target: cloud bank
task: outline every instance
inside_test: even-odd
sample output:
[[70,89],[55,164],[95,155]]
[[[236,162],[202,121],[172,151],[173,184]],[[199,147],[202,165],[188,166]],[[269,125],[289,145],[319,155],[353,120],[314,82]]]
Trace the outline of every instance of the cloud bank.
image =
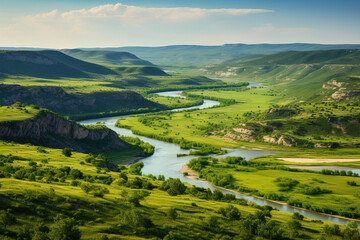
[[124,19],[145,18],[149,18],[174,21],[185,21],[203,18],[212,15],[234,15],[232,16],[260,13],[274,12],[273,10],[263,9],[214,9],[192,8],[187,7],[167,8],[149,8],[126,5],[119,3],[115,4],[108,4],[95,7],[88,9],[73,10],[58,14],[57,10],[32,16],[28,16],[24,19],[40,20],[56,18],[68,19],[81,18],[113,18]]
[[[7,26],[0,27],[0,31],[7,33],[0,37],[0,46],[31,46],[61,48],[105,46],[142,45],[198,44],[217,44],[229,42],[241,42],[249,30],[253,28],[254,22],[261,20],[261,16],[265,16],[275,11],[268,9],[243,9],[231,8],[225,9],[221,8],[215,9],[182,7],[162,8],[143,7],[127,5],[120,3],[115,4],[107,4],[85,9],[78,9],[62,12],[57,10],[16,18]],[[229,39],[223,40],[228,35]],[[246,21],[249,17],[252,21]]]

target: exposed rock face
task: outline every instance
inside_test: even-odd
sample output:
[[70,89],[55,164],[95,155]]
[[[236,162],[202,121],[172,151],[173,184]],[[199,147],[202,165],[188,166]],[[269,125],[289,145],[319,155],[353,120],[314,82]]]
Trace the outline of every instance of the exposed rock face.
[[337,91],[335,92],[330,96],[334,99],[339,100],[348,100],[352,98],[360,96],[360,91],[358,90],[346,90],[341,88]]
[[107,128],[99,129],[89,129],[76,123],[76,122],[69,121],[49,111],[42,110],[34,119],[29,119],[22,121],[4,122],[0,124],[0,139],[8,141],[13,141],[21,143],[30,143],[35,145],[39,145],[52,148],[63,148],[67,147],[75,151],[84,153],[108,151],[112,151],[131,148],[132,146],[119,138],[115,132]]
[[272,143],[285,146],[290,147],[294,144],[296,144],[296,143],[293,139],[289,140],[285,139],[284,136],[281,136],[278,138],[268,136],[264,136],[263,138],[264,142]]
[[18,85],[14,85],[0,84],[0,105],[13,105],[17,100],[28,105],[33,104],[38,105],[42,108],[46,108],[63,115],[73,115],[78,114],[115,111],[127,109],[146,108],[144,107],[161,109],[165,106],[150,101],[144,98],[139,94],[131,91],[105,92],[97,92],[79,95],[67,94],[61,87],[45,86],[28,88]]

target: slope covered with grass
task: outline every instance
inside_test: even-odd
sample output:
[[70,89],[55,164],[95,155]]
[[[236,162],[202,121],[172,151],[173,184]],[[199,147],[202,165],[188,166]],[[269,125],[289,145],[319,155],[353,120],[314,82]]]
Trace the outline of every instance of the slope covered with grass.
[[135,55],[128,52],[103,51],[85,51],[78,49],[66,49],[60,51],[64,53],[75,58],[81,59],[81,60],[100,64],[107,65],[134,65],[155,66],[151,62],[141,59],[136,56]]
[[74,153],[69,157],[64,156],[60,150],[0,142],[0,151],[5,155],[0,155],[0,186],[0,237],[8,239],[126,239],[147,239],[151,238],[170,239],[219,239],[254,238],[259,235],[265,239],[308,239],[331,238],[331,229],[339,229],[339,235],[350,234],[357,234],[357,230],[291,215],[235,199],[218,191],[212,193],[207,190],[186,185],[174,179],[165,179],[161,176],[141,176],[141,163],[129,167],[121,167],[121,172],[112,172],[100,163],[108,161],[104,156]]

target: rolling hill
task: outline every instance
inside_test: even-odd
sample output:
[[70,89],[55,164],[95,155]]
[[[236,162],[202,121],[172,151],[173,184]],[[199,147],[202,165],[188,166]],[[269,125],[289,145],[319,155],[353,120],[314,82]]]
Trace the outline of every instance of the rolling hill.
[[121,52],[125,51],[135,54],[141,58],[146,59],[157,65],[168,67],[199,67],[211,64],[219,64],[223,61],[241,56],[264,55],[274,54],[285,51],[309,51],[320,50],[343,49],[360,49],[360,44],[326,44],[316,44],[296,43],[294,44],[227,44],[219,46],[184,45],[180,45],[157,47],[130,47],[108,48],[81,48],[84,50],[116,51]]
[[74,78],[85,77],[89,77],[89,74],[110,74],[117,75],[116,72],[103,66],[82,61],[71,57],[57,51],[46,50],[44,51],[0,51],[0,74],[11,75],[20,75],[45,78],[53,78],[70,77]]
[[[58,51],[48,50],[44,50],[40,51],[0,51],[0,78],[6,78],[10,76],[20,76],[49,79],[70,78],[79,78],[104,79],[105,76],[110,75],[121,78],[122,74],[129,75],[152,76],[168,76],[165,72],[153,65],[141,66],[132,65],[119,67],[117,66],[111,66],[107,67],[98,64],[92,63],[75,58]],[[126,54],[120,53],[119,55],[125,56]],[[144,60],[138,59],[139,63]],[[129,57],[134,55],[128,54]]]
[[257,59],[247,61],[242,58],[233,60],[232,63],[242,63],[252,65],[265,65],[278,64],[282,65],[297,64],[360,64],[360,50],[354,49],[341,49],[339,50],[330,50],[308,51],[289,51],[260,57]]
[[64,53],[75,58],[81,59],[81,60],[99,64],[108,65],[130,65],[151,66],[155,66],[151,62],[141,59],[136,56],[135,55],[128,52],[101,51],[85,51],[78,49],[65,49],[60,51]]
[[227,77],[236,78],[249,81],[261,82],[270,85],[275,85],[285,93],[295,99],[314,99],[319,98],[331,100],[357,99],[360,94],[359,87],[359,81],[353,81],[359,79],[360,71],[360,50],[344,49],[342,50],[304,51],[288,51],[266,56],[259,57],[251,60],[240,58],[227,61],[222,64],[208,68],[206,73],[220,77]]

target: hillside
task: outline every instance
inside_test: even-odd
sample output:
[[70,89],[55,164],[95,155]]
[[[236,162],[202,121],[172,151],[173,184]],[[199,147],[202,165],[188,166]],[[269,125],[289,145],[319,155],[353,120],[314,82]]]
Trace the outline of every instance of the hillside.
[[151,62],[141,59],[136,56],[135,55],[128,52],[101,51],[85,51],[78,49],[65,49],[60,51],[64,53],[75,58],[81,59],[81,60],[94,63],[106,65],[130,65],[151,66],[155,66]]
[[275,86],[290,98],[300,100],[320,99],[325,100],[356,100],[360,95],[358,88],[358,81],[355,81],[360,74],[360,50],[334,50],[298,52],[294,51],[288,52],[283,52],[250,60],[236,59],[206,69],[206,73],[220,77],[236,78],[244,80],[264,83],[269,86]]
[[[15,121],[11,120],[0,122],[0,140],[13,141],[21,143],[29,143],[42,146],[54,148],[69,148],[74,151],[87,153],[92,152],[117,151],[133,148],[131,147],[133,146],[125,142],[120,139],[115,132],[105,127],[93,128],[87,128],[76,123],[65,119],[47,110],[41,110],[35,114],[31,114],[28,109],[20,106],[15,107],[11,107],[13,111],[17,112],[16,115],[28,112],[29,118]],[[1,107],[0,111],[4,114],[9,111],[7,107]]]
[[116,91],[108,92],[106,91],[87,93],[70,94],[64,91],[61,87],[45,86],[27,88],[19,85],[0,84],[0,105],[11,105],[18,101],[19,101],[28,105],[35,104],[42,108],[46,108],[63,115],[71,116],[103,112],[135,110],[140,108],[157,109],[165,109],[165,106],[152,102],[144,98],[140,94],[130,91]]
[[200,67],[211,64],[219,64],[223,61],[241,56],[260,55],[267,55],[287,51],[309,51],[318,50],[341,49],[360,49],[360,45],[352,44],[332,45],[296,43],[297,44],[227,44],[219,46],[186,45],[180,45],[157,47],[130,47],[108,48],[96,48],[82,49],[85,50],[116,51],[121,52],[125,51],[135,54],[141,58],[146,59],[157,65],[165,67]]
[[243,62],[244,64],[253,65],[265,65],[278,64],[282,65],[299,64],[360,64],[360,50],[354,49],[342,49],[340,50],[332,50],[310,51],[290,51],[264,56],[254,60],[247,61],[241,60],[233,60],[233,62],[227,62],[227,64],[234,64]]
[[89,77],[89,73],[102,74],[112,74],[116,75],[117,73],[103,66],[85,62],[56,51],[50,51],[0,51],[0,76],[13,75],[20,75],[45,78],[60,78],[64,77],[79,78],[85,78]]
[[[78,153],[74,152],[71,157],[65,157],[60,150],[45,148],[40,153],[36,147],[17,144],[0,143],[0,151],[5,155],[0,155],[0,172],[2,176],[0,180],[0,215],[3,219],[0,234],[1,239],[69,239],[73,240],[88,239],[179,239],[188,240],[197,239],[201,240],[214,239],[236,239],[245,236],[249,239],[260,237],[264,239],[319,239],[323,236],[330,237],[331,231],[339,229],[341,236],[357,236],[359,230],[326,222],[305,218],[294,220],[297,216],[274,210],[268,206],[263,207],[237,198],[229,194],[225,195],[218,191],[212,192],[205,189],[184,184],[175,179],[166,179],[162,176],[141,176],[141,163],[128,167],[121,167],[121,173],[109,171],[108,167],[97,167],[98,163],[106,161],[103,157]],[[16,153],[12,156],[7,154]]]

